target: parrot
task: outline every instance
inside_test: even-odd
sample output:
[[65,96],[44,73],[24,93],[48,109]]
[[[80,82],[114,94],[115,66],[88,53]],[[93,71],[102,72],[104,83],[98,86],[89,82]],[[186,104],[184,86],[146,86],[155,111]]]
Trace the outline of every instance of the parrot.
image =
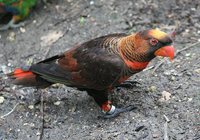
[[173,43],[174,41],[173,37],[174,33],[168,33],[164,32],[159,29],[147,29],[132,34],[120,33],[116,33],[98,37],[86,42],[75,45],[65,52],[55,55],[32,65],[19,67],[15,69],[7,75],[13,84],[28,87],[46,88],[56,83],[63,84],[81,91],[86,91],[94,100],[103,112],[103,117],[107,119],[116,117],[120,114],[134,109],[135,107],[132,105],[120,108],[115,106],[108,98],[109,93],[112,93],[113,89],[129,79],[129,77],[145,69],[151,60],[157,56],[167,57],[171,60],[173,60],[175,51]]
[[7,25],[4,25],[4,26],[0,28],[0,30],[6,30],[10,28],[16,28],[24,25],[24,22],[18,23],[23,20],[30,14],[30,10],[37,4],[37,0],[0,0],[0,21],[2,17],[7,14],[11,14],[12,16],[11,20],[9,21]]

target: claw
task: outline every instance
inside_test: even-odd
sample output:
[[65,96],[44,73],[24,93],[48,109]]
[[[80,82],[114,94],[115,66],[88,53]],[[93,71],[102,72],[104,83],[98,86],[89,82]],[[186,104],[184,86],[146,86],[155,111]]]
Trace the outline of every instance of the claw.
[[136,107],[131,105],[126,107],[120,108],[116,108],[114,112],[111,114],[106,114],[103,116],[101,117],[104,119],[108,119],[113,118],[118,116],[122,113],[134,110],[135,108],[136,110]]

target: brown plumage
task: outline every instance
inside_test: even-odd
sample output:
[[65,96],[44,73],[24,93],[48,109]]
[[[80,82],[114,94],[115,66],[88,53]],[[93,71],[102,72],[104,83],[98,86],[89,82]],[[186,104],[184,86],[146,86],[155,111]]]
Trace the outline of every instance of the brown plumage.
[[80,90],[84,90],[88,92],[88,94],[92,96],[103,111],[107,113],[106,117],[112,117],[117,115],[122,112],[132,109],[132,107],[120,109],[114,107],[108,99],[107,95],[110,90],[119,85],[127,79],[134,74],[143,70],[154,57],[159,56],[170,57],[172,60],[174,56],[174,50],[172,46],[171,47],[172,41],[171,36],[159,30],[152,29],[139,32],[135,34],[128,35],[124,34],[113,34],[97,38],[84,43],[74,47],[60,55],[57,55],[33,65],[28,67],[17,69],[12,73],[8,75],[14,79],[14,83],[20,85],[31,86],[46,87],[54,83],[61,83],[71,87],[76,87]]

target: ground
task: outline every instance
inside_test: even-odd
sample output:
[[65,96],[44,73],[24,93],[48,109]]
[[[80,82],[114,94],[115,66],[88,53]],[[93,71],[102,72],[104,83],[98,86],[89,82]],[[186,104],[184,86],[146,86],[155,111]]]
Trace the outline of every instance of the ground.
[[[36,140],[40,137],[42,125],[42,121],[41,102],[38,102],[41,92],[43,93],[44,107],[44,129],[43,140],[68,139],[121,139],[140,140],[144,139],[148,140],[152,139],[159,140],[165,139],[184,140],[196,140],[200,139],[200,46],[200,18],[200,2],[197,0],[190,1],[186,0],[138,0],[134,1],[128,0],[119,1],[109,0],[96,0],[92,1],[86,0],[58,0],[57,2],[51,1],[45,6],[40,3],[37,7],[33,9],[24,27],[0,32],[0,74],[1,78],[0,93],[0,117],[6,114],[14,108],[13,112],[5,116],[0,118],[0,139]],[[33,63],[59,53],[68,49],[74,45],[81,43],[92,38],[111,33],[117,33],[121,32],[130,33],[145,29],[156,28],[169,32],[177,25],[177,35],[174,45],[177,51],[192,45],[192,47],[177,54],[173,62],[166,60],[156,70],[155,68],[163,59],[154,59],[145,71],[133,76],[130,80],[141,82],[128,89],[115,90],[110,96],[116,106],[121,106],[134,105],[137,109],[123,114],[113,119],[105,120],[97,117],[102,115],[99,108],[89,96],[84,92],[61,85],[55,85],[43,91],[38,91],[32,88],[22,88],[14,86],[7,81],[4,74],[17,67]]]

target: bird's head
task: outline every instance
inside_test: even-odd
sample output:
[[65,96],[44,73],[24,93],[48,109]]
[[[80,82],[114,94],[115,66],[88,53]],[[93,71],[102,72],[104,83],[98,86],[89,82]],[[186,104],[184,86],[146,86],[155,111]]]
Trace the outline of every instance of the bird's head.
[[157,56],[168,57],[169,57],[171,61],[174,57],[174,53],[173,40],[175,36],[175,32],[173,31],[172,33],[168,34],[164,32],[157,29],[149,29],[151,30],[147,30],[141,31],[135,34],[135,38],[136,46],[135,46],[139,53],[140,52],[145,52],[145,58],[148,60],[150,60]]

